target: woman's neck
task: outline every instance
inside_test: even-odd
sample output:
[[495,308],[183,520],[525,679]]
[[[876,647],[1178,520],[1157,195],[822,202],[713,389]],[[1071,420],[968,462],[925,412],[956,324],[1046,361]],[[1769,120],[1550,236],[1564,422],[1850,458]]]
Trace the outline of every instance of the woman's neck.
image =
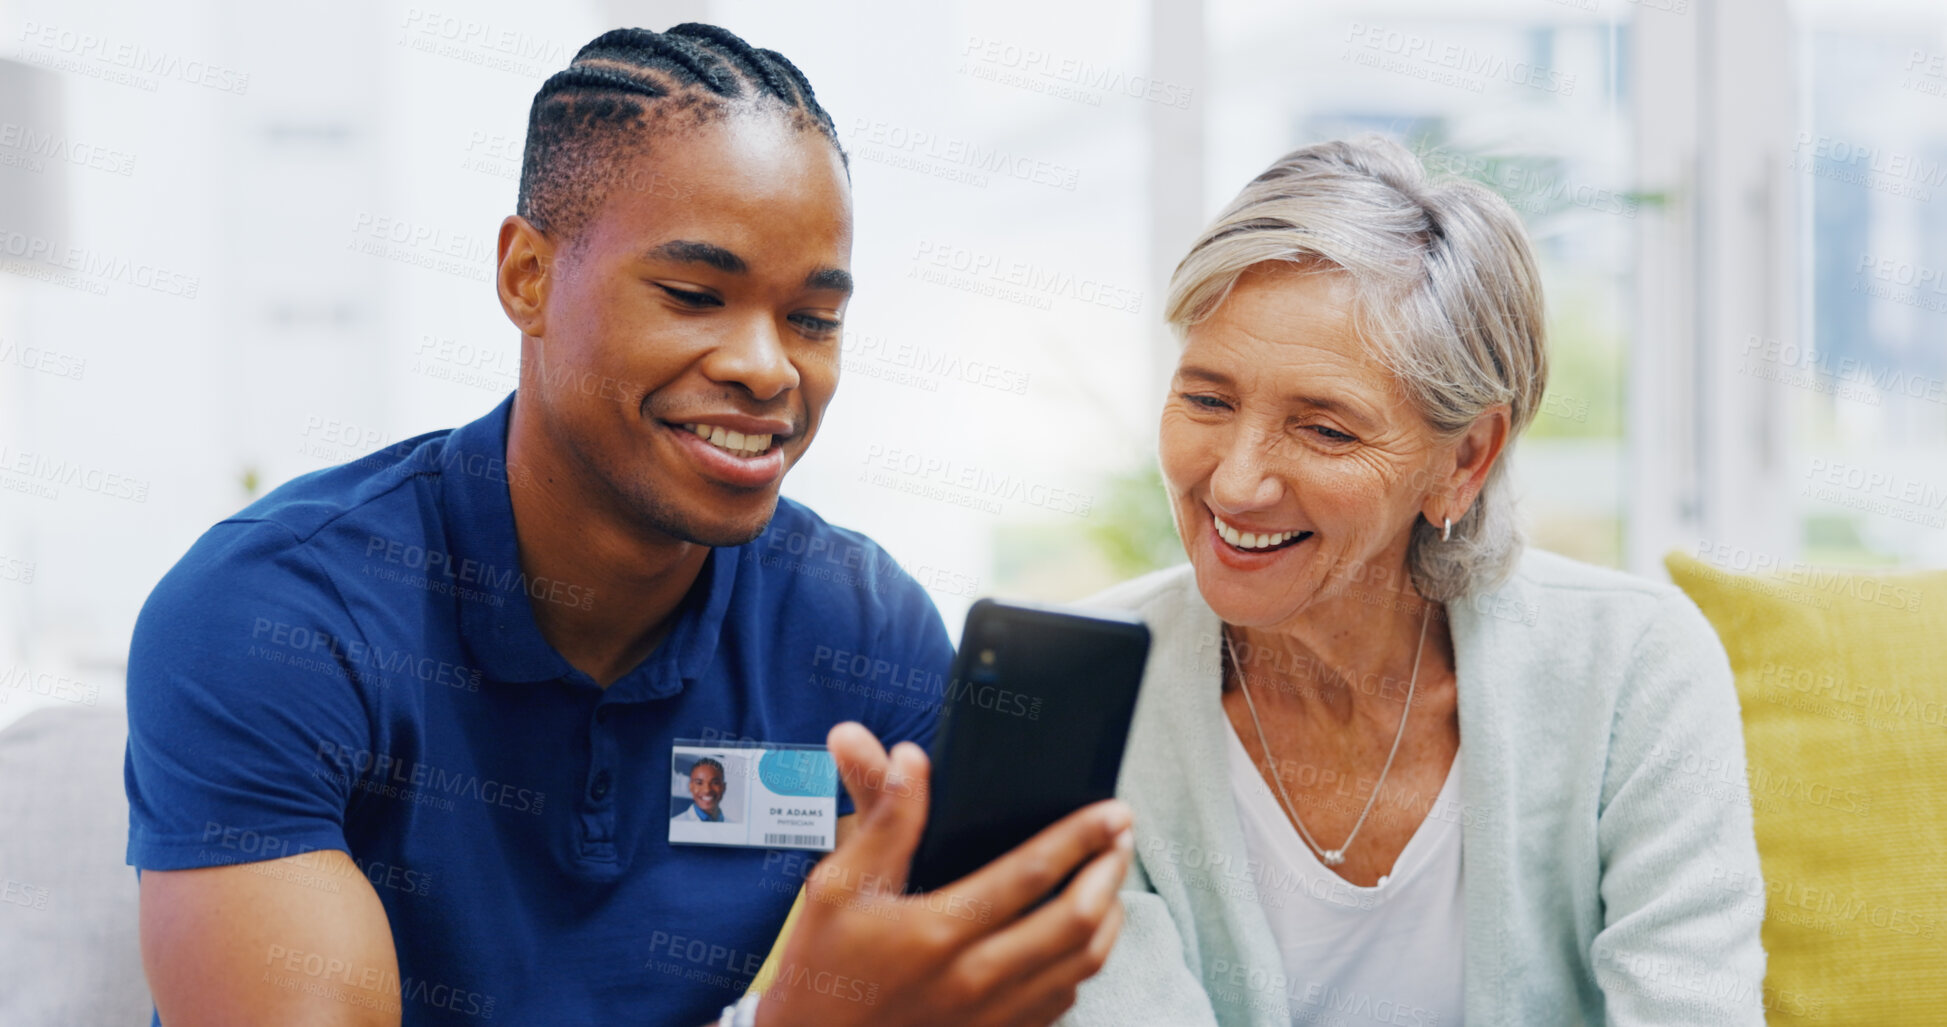
[[[1420,683],[1447,679],[1452,668],[1452,652],[1444,606],[1424,599],[1408,583],[1402,590],[1342,588],[1314,602],[1288,621],[1271,627],[1226,626],[1232,657],[1244,674],[1257,702],[1275,707],[1297,705],[1344,723],[1360,716],[1375,715],[1395,721],[1415,674],[1416,655]],[[1426,641],[1421,651],[1422,624]]]

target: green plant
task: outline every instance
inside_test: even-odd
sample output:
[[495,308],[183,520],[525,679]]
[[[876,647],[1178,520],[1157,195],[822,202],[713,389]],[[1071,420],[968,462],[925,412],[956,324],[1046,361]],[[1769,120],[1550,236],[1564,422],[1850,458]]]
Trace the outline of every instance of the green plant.
[[1112,476],[1104,484],[1088,530],[1091,543],[1120,577],[1132,577],[1183,561],[1184,554],[1176,533],[1159,468],[1151,462],[1138,468]]

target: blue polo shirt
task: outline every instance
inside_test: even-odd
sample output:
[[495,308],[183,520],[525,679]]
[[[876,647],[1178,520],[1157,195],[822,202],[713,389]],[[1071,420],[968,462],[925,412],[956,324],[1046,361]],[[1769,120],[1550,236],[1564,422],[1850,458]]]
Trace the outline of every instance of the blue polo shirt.
[[289,482],[204,534],[157,586],[139,616],[129,657],[126,786],[130,807],[129,864],[156,871],[299,857],[263,870],[292,886],[338,891],[362,882],[334,877],[316,850],[347,851],[386,909],[398,957],[397,975],[273,945],[259,967],[285,986],[396,1005],[405,1024],[703,1024],[741,993],[763,960],[816,853],[669,844],[675,739],[820,744],[835,723],[858,719],[884,740],[929,743],[952,651],[931,600],[877,545],[785,499],[757,541],[711,552],[660,647],[606,690],[567,663],[538,632],[534,604],[607,602],[585,583],[526,578],[520,571],[505,451],[512,395],[487,417]]

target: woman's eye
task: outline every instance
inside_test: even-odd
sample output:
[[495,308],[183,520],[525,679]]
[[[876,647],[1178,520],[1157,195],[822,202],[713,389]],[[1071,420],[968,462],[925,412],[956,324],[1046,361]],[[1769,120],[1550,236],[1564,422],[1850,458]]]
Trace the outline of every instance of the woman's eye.
[[1208,410],[1222,410],[1228,408],[1228,404],[1222,400],[1212,396],[1186,393],[1182,393],[1181,397],[1196,407]]
[[1311,430],[1327,440],[1335,442],[1343,442],[1356,441],[1354,436],[1323,425],[1310,426]]
[[828,335],[837,332],[841,326],[841,322],[837,320],[808,314],[797,314],[791,316],[790,320],[808,333],[818,336]]
[[658,283],[658,287],[675,300],[687,306],[699,308],[722,306],[722,300],[708,293],[682,289]]

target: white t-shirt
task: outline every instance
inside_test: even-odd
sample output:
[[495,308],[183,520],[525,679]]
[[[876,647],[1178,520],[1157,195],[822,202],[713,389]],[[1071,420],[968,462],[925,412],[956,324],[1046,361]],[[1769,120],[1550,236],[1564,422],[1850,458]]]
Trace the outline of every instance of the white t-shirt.
[[[1255,886],[1282,957],[1291,1023],[1301,1025],[1386,1025],[1390,1027],[1449,1027],[1463,1021],[1463,916],[1460,756],[1456,754],[1439,796],[1387,875],[1374,888],[1354,885],[1326,868],[1298,835],[1275,792],[1252,763],[1234,729],[1226,731],[1231,790],[1238,807]],[[1347,801],[1362,804],[1367,796],[1355,793]]]

